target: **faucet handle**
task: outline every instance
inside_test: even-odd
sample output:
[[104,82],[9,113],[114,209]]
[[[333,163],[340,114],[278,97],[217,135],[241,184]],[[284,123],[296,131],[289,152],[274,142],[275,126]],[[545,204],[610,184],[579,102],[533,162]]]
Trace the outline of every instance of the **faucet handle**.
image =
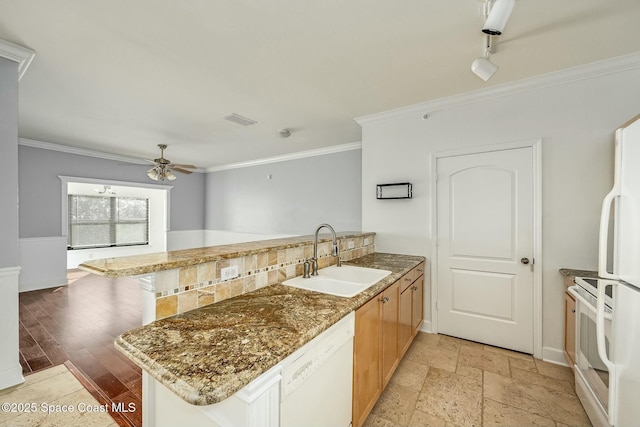
[[309,259],[307,259],[304,261],[303,268],[303,278],[310,278],[310,263]]
[[317,276],[318,274],[318,262],[316,258],[314,256],[307,261],[310,261],[311,267],[311,275],[313,276]]

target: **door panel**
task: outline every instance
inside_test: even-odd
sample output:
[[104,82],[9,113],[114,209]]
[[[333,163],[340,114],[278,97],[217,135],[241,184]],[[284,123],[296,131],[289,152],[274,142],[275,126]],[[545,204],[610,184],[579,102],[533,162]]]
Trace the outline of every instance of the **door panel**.
[[473,316],[496,320],[514,321],[514,309],[515,277],[511,275],[491,272],[477,272],[461,270],[452,270],[451,298],[452,302],[452,311]]
[[[450,178],[451,214],[451,255],[458,257],[478,258],[482,259],[489,258],[507,260],[513,260],[515,250],[514,233],[515,214],[513,197],[515,180],[514,171],[491,168],[483,166],[466,169],[452,174]],[[483,218],[482,227],[478,223],[478,218]]]
[[528,353],[533,353],[533,275],[532,264],[522,264],[521,258],[533,258],[533,149],[529,147],[473,154],[439,158],[437,162],[437,196],[438,282],[438,332]]

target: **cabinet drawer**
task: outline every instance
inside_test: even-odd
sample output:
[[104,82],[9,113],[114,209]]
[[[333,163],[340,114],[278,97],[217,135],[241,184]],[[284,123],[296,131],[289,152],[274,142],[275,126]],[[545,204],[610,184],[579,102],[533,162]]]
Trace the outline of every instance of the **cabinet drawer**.
[[425,272],[424,271],[425,263],[423,262],[421,263],[413,269],[415,276],[414,275],[414,280],[418,278],[423,275],[424,275]]
[[415,268],[404,275],[399,279],[400,287],[400,291],[403,292],[412,284],[415,279],[414,274]]
[[400,287],[402,292],[410,285],[414,282],[421,276],[424,274],[424,263],[422,263],[410,270],[410,271],[400,278]]

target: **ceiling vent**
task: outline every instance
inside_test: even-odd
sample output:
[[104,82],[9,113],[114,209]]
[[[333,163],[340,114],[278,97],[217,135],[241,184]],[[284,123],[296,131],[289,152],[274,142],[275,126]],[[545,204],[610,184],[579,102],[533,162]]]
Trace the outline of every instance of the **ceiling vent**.
[[243,126],[249,126],[258,123],[257,121],[242,116],[235,113],[231,114],[223,117],[227,120]]

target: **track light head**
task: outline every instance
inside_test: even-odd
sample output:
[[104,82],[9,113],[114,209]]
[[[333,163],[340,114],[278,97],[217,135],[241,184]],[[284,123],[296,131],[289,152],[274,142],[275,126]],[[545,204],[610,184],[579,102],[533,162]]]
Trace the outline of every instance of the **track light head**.
[[515,5],[515,0],[494,0],[490,9],[486,20],[482,30],[483,33],[494,36],[502,34]]
[[491,62],[488,58],[484,57],[479,57],[474,60],[471,66],[471,71],[483,80],[487,81],[493,76],[498,69],[498,66]]

